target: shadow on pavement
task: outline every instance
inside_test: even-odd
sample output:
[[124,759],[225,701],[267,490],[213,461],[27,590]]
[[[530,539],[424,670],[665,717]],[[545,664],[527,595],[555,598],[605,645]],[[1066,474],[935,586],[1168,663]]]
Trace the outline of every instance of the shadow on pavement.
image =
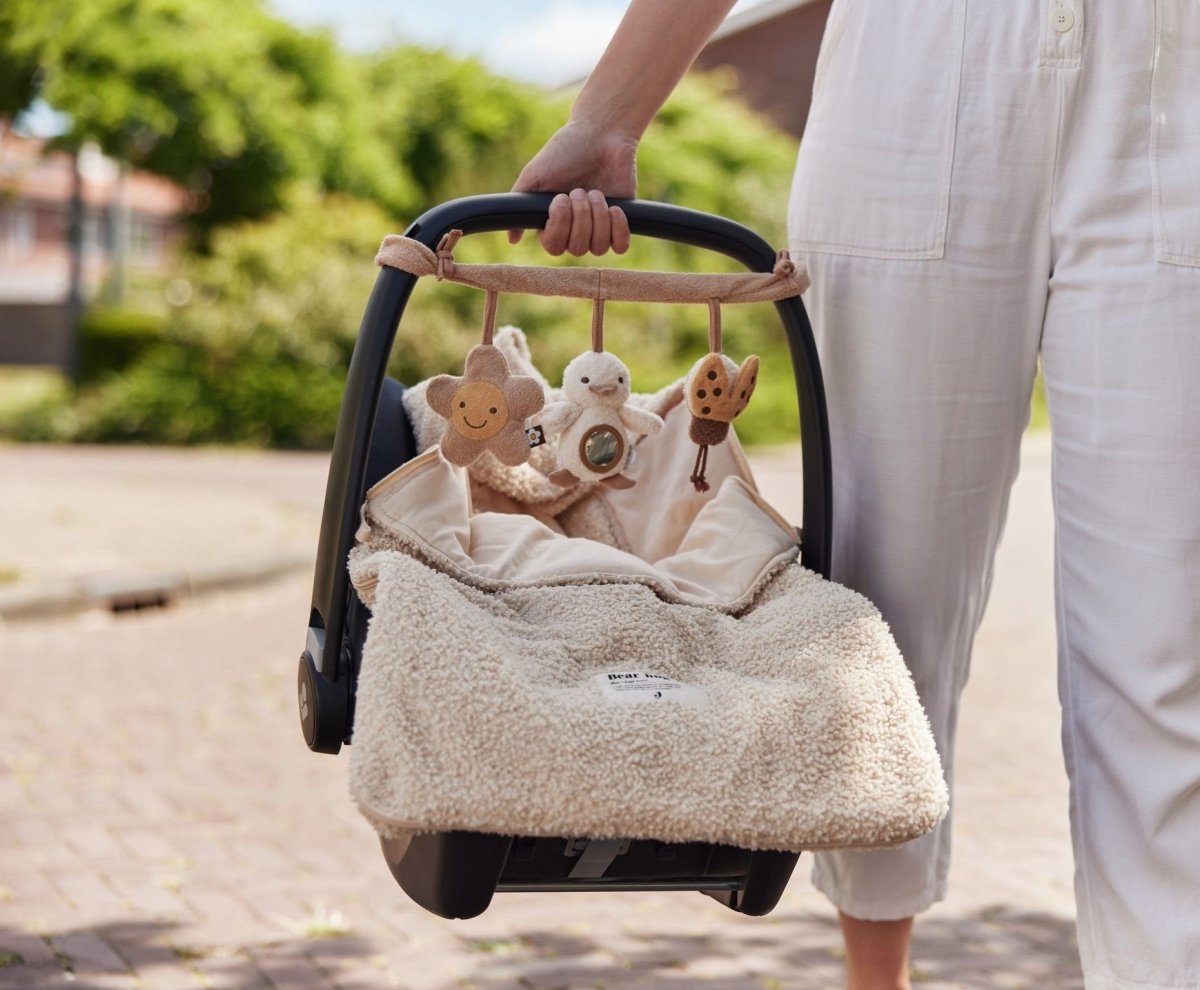
[[[406,951],[402,938],[390,945],[350,935],[294,938],[231,949],[211,950],[178,944],[171,923],[108,923],[39,937],[0,927],[0,987],[54,989],[211,987],[215,990],[270,990],[296,987],[347,990],[418,986],[423,990],[684,990],[836,990],[843,985],[842,955],[835,922],[827,915],[791,913],[753,923],[742,920],[704,932],[670,931],[671,919],[646,919],[644,930],[634,933],[627,927],[607,933],[602,924],[578,934],[523,925],[513,917],[508,936],[484,939],[458,935],[458,951],[443,944],[436,960]],[[986,909],[970,916],[929,918],[918,926],[912,973],[914,987],[928,989],[1083,990],[1071,920],[1007,908]]]
[[[652,921],[643,935],[620,935],[614,945],[600,935],[577,936],[553,931],[519,930],[512,940],[472,946],[489,955],[460,984],[473,990],[510,990],[515,987],[557,990],[586,987],[607,990],[748,990],[839,990],[844,984],[843,952],[835,920],[826,915],[794,914],[764,921],[762,927],[741,923],[708,935],[654,932]],[[1083,990],[1072,921],[1061,917],[994,907],[969,916],[928,919],[918,925],[911,974],[915,987],[932,990],[996,988],[1006,990]]]
[[380,947],[368,940],[351,936],[294,938],[259,945],[214,949],[184,945],[174,936],[179,926],[165,922],[113,922],[48,933],[42,937],[0,926],[0,988],[96,990],[120,987],[179,990],[205,987],[214,990],[271,990],[275,988],[324,987],[354,990],[399,986],[399,974],[379,957]]

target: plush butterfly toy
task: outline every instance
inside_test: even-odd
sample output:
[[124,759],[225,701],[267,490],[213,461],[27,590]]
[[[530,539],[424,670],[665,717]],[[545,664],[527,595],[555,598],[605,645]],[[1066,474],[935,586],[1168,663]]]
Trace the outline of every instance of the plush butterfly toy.
[[707,492],[710,487],[705,478],[708,449],[723,442],[728,435],[731,423],[747,406],[756,386],[760,359],[751,354],[740,366],[722,352],[721,341],[722,337],[719,304],[717,300],[710,300],[709,353],[695,363],[685,379],[684,392],[687,407],[692,417],[689,428],[689,437],[700,446],[690,480],[697,492]]

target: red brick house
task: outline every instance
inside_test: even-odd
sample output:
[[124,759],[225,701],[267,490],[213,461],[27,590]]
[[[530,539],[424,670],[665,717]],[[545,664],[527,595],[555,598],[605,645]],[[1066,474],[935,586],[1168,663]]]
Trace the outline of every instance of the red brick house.
[[[68,234],[73,175],[71,155],[46,151],[45,141],[18,135],[0,121],[0,363],[67,365],[70,341],[67,307],[71,262]],[[118,165],[92,148],[79,155],[83,209],[81,274],[84,299],[93,296],[111,272],[123,224],[128,228],[126,262],[129,272],[162,272],[168,269],[180,231],[179,219],[188,205],[185,191],[163,179],[135,171],[122,176]]]

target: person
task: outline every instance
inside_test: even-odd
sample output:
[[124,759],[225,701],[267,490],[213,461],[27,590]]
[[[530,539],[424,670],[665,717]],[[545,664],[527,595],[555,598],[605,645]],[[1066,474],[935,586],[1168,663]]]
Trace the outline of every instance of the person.
[[[1004,4],[945,0],[834,0],[826,27],[788,210],[789,246],[813,279],[805,299],[816,334],[828,392],[834,471],[834,577],[873,598],[890,622],[914,676],[950,776],[958,703],[1018,460],[1039,354],[1043,365],[1052,427],[1059,671],[1082,965],[1088,990],[1200,988],[1200,99],[1200,5],[1193,0],[1159,0],[1154,8],[1111,0],[1021,0]],[[540,239],[550,254],[620,251],[629,243],[628,224],[607,199],[635,194],[637,141],[733,0],[634,0],[562,127],[522,171],[516,190],[558,192]],[[948,821],[930,835],[892,850],[825,852],[816,856],[815,882],[840,910],[851,990],[906,987],[911,918],[945,895],[950,830]]]

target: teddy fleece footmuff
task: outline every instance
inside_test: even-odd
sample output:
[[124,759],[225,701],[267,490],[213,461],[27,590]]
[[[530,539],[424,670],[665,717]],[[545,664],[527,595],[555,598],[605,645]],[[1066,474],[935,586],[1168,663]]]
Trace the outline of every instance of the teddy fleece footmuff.
[[[350,788],[362,813],[389,838],[424,831],[471,830],[505,834],[720,842],[753,849],[795,850],[895,844],[928,832],[946,812],[947,793],[933,739],[907,670],[883,619],[868,600],[801,567],[795,532],[757,493],[735,436],[710,450],[704,491],[685,484],[696,455],[681,384],[654,395],[631,394],[629,405],[663,420],[660,431],[635,437],[623,471],[634,485],[619,488],[586,479],[565,489],[549,480],[557,462],[552,442],[532,448],[528,463],[508,466],[487,450],[466,467],[451,464],[437,444],[448,421],[429,408],[423,385],[410,390],[405,401],[423,453],[370,489],[350,567],[355,588],[373,613],[359,677]],[[534,368],[521,332],[505,327],[494,337],[511,370],[541,383],[547,408],[564,398]]]

